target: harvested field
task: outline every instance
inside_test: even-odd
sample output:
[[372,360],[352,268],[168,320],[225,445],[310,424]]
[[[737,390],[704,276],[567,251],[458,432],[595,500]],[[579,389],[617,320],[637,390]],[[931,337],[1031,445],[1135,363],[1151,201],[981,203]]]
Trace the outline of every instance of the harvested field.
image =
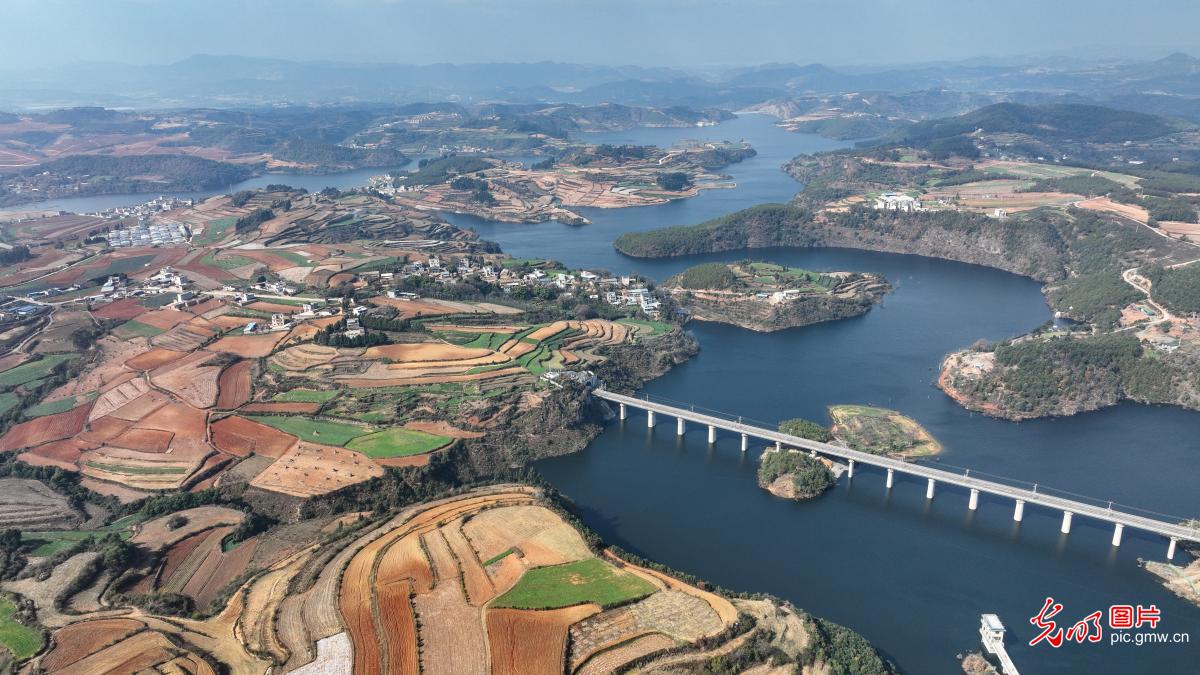
[[127,486],[96,479],[83,475],[79,480],[81,485],[98,494],[115,497],[121,504],[127,504],[153,495],[153,493],[147,491],[135,489]]
[[291,314],[300,312],[303,308],[298,305],[275,303],[267,301],[260,301],[248,304],[247,308],[252,310],[269,313]]
[[222,372],[218,380],[218,394],[215,408],[223,410],[231,410],[239,407],[250,400],[252,383],[251,381],[253,362],[246,360],[242,360],[226,367]]
[[80,471],[90,477],[142,490],[160,490],[179,489],[199,467],[202,458],[191,459],[179,457],[166,453],[148,453],[112,447],[104,447],[82,453],[80,460]]
[[1149,212],[1144,208],[1134,205],[1119,203],[1108,197],[1096,197],[1080,201],[1076,204],[1082,208],[1113,213],[1133,220],[1139,223],[1146,224],[1149,220]]
[[530,565],[550,565],[585,559],[592,555],[580,535],[553,512],[541,506],[529,505],[486,510],[473,516],[462,528],[481,560],[488,561],[512,548],[519,549]]
[[477,607],[482,606],[494,597],[495,590],[488,575],[461,529],[463,523],[461,519],[444,525],[440,530],[451,550],[457,560],[468,602]]
[[0,451],[9,451],[27,448],[49,442],[73,437],[82,431],[86,422],[91,406],[91,401],[66,412],[40,417],[14,426],[0,438]]
[[167,331],[182,323],[194,318],[191,314],[173,309],[165,308],[155,310],[145,311],[135,317],[131,317],[140,323]]
[[274,458],[280,457],[298,442],[296,437],[269,426],[237,416],[230,416],[213,423],[211,427],[213,444],[223,452],[240,457],[256,454]]
[[635,660],[654,653],[677,646],[677,642],[669,637],[655,633],[643,635],[599,653],[584,663],[582,667],[575,671],[576,675],[602,675],[614,672],[623,666]]
[[132,422],[136,422],[167,404],[171,400],[168,396],[155,390],[149,390],[145,393],[131,400],[126,404],[118,408],[103,418],[99,418],[94,422],[99,422],[103,419],[115,418]]
[[96,673],[137,673],[172,660],[177,652],[173,644],[163,634],[153,631],[140,631],[110,646],[76,661],[57,672],[66,675],[92,675]]
[[241,523],[246,515],[241,511],[223,506],[201,506],[177,512],[187,520],[186,524],[173,530],[166,526],[172,515],[161,516],[138,525],[136,534],[131,538],[131,542],[144,546],[152,550],[159,550],[194,534],[219,526],[235,526]]
[[147,351],[139,354],[125,361],[125,366],[133,370],[142,371],[154,370],[175,362],[187,355],[186,351],[177,351],[155,347]]
[[137,620],[124,618],[112,618],[79,622],[55,631],[51,639],[51,648],[39,661],[40,667],[50,673],[58,672],[85,657],[123,639],[131,634],[144,628],[145,624]]
[[379,465],[356,452],[337,447],[310,443],[302,441],[279,457],[277,461],[251,481],[251,485],[262,489],[305,498],[323,494],[382,475],[384,471]]
[[207,347],[208,351],[230,353],[245,358],[257,358],[269,355],[280,341],[286,334],[282,332],[257,335],[232,335],[221,338]]
[[482,438],[485,434],[481,432],[473,432],[457,428],[446,422],[440,421],[414,421],[405,423],[404,428],[452,438]]
[[175,351],[191,352],[199,348],[215,335],[215,331],[209,329],[188,324],[182,324],[150,339],[151,344],[158,347]]
[[485,380],[511,375],[524,374],[528,373],[527,369],[517,366],[483,372],[455,375],[434,375],[422,377],[388,377],[377,379],[354,377],[336,378],[342,383],[351,388],[369,388],[462,382]]
[[415,597],[414,604],[420,627],[419,634],[421,647],[420,658],[422,671],[433,673],[487,673],[486,638],[478,610],[469,605],[463,593],[458,566],[451,550],[440,530],[434,530],[421,537],[432,560],[436,582],[432,592]]
[[89,414],[89,421],[108,415],[149,391],[150,386],[146,379],[141,377],[136,377],[106,391],[97,398]]
[[395,344],[372,347],[368,348],[364,354],[365,359],[385,359],[399,363],[453,361],[470,361],[476,359],[489,357],[495,353],[490,350],[468,348],[439,342]]
[[488,609],[486,615],[487,631],[491,655],[491,672],[495,675],[561,675],[564,671],[568,630],[571,625],[599,611],[599,606],[587,604],[553,610]]
[[338,356],[338,352],[336,348],[310,344],[304,344],[287,348],[271,358],[272,362],[290,371],[302,371],[327,364]]
[[660,634],[672,637],[672,641],[693,642],[707,636],[720,633],[726,625],[703,600],[680,591],[660,591],[638,602],[596,614],[570,628],[571,641],[570,668],[574,671],[597,654],[647,634]]
[[175,363],[151,372],[149,378],[152,384],[171,393],[194,408],[208,408],[215,405],[218,392],[218,379],[222,370],[221,366],[204,365],[212,359],[212,355],[204,352],[197,352],[186,357]]
[[0,478],[0,529],[16,528],[23,530],[70,528],[78,526],[82,520],[80,516],[70,505],[66,497],[37,480],[18,478]]

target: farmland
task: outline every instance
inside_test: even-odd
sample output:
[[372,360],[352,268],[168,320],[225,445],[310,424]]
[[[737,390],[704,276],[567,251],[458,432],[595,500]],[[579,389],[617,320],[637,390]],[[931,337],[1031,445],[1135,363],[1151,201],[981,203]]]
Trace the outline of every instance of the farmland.
[[8,597],[0,597],[0,643],[16,660],[24,660],[36,654],[41,648],[44,641],[42,633],[19,622],[15,619],[16,607]]
[[620,572],[598,559],[593,558],[562,565],[536,568],[528,571],[515,586],[504,595],[496,599],[494,606],[528,609],[550,609],[585,603],[592,603],[602,606],[617,604],[649,595],[655,590],[654,586],[634,575]]
[[430,433],[398,427],[353,438],[345,446],[372,458],[381,458],[400,457],[430,452],[448,444],[451,439]]

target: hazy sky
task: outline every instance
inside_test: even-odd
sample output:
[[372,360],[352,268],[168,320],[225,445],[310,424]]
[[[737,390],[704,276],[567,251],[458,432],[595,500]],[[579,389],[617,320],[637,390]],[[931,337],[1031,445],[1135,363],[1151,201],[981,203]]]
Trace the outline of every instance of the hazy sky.
[[198,53],[275,57],[296,60],[423,63],[551,60],[588,63],[686,66],[794,61],[839,64],[905,63],[974,57],[1068,52],[1084,48],[1092,55],[1103,53],[1103,45],[1121,45],[1121,52],[1155,56],[1179,49],[1200,53],[1200,0],[756,0],[0,0],[0,68],[19,68],[87,61],[167,63]]

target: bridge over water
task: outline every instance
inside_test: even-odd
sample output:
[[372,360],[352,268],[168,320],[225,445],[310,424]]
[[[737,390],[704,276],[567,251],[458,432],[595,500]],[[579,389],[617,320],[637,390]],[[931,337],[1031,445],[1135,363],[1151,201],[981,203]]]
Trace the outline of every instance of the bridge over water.
[[741,435],[741,451],[747,452],[751,438],[775,443],[776,448],[786,447],[802,448],[818,454],[845,460],[848,464],[848,477],[853,478],[856,463],[886,469],[886,487],[892,489],[896,472],[927,479],[926,498],[933,499],[937,483],[959,486],[970,490],[969,509],[977,509],[979,493],[984,493],[1014,500],[1013,520],[1022,521],[1026,504],[1034,504],[1063,512],[1061,532],[1069,533],[1073,517],[1078,515],[1113,524],[1112,546],[1120,546],[1124,528],[1129,527],[1157,534],[1169,539],[1167,558],[1172,560],[1178,541],[1200,542],[1200,529],[1158,518],[1134,513],[1119,507],[1094,505],[1078,500],[1037,491],[1037,486],[1028,489],[970,475],[969,469],[959,473],[918,463],[913,463],[795,436],[733,419],[687,409],[664,403],[615,393],[597,387],[592,393],[598,398],[617,404],[620,420],[626,420],[630,408],[646,411],[647,427],[655,427],[658,414],[676,418],[676,433],[683,436],[688,422],[707,427],[708,443],[715,442],[718,429]]

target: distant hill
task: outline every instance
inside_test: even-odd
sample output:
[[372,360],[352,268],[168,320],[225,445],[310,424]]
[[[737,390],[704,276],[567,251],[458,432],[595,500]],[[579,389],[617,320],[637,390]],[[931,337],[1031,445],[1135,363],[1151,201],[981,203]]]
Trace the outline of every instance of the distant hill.
[[1110,143],[1129,141],[1142,141],[1160,137],[1182,130],[1184,125],[1154,115],[1093,105],[1075,104],[1064,104],[1033,106],[1014,103],[998,103],[956,117],[918,122],[898,130],[886,137],[887,142],[925,145],[935,140],[981,131],[987,133],[1013,133],[1026,134],[1039,139]]

